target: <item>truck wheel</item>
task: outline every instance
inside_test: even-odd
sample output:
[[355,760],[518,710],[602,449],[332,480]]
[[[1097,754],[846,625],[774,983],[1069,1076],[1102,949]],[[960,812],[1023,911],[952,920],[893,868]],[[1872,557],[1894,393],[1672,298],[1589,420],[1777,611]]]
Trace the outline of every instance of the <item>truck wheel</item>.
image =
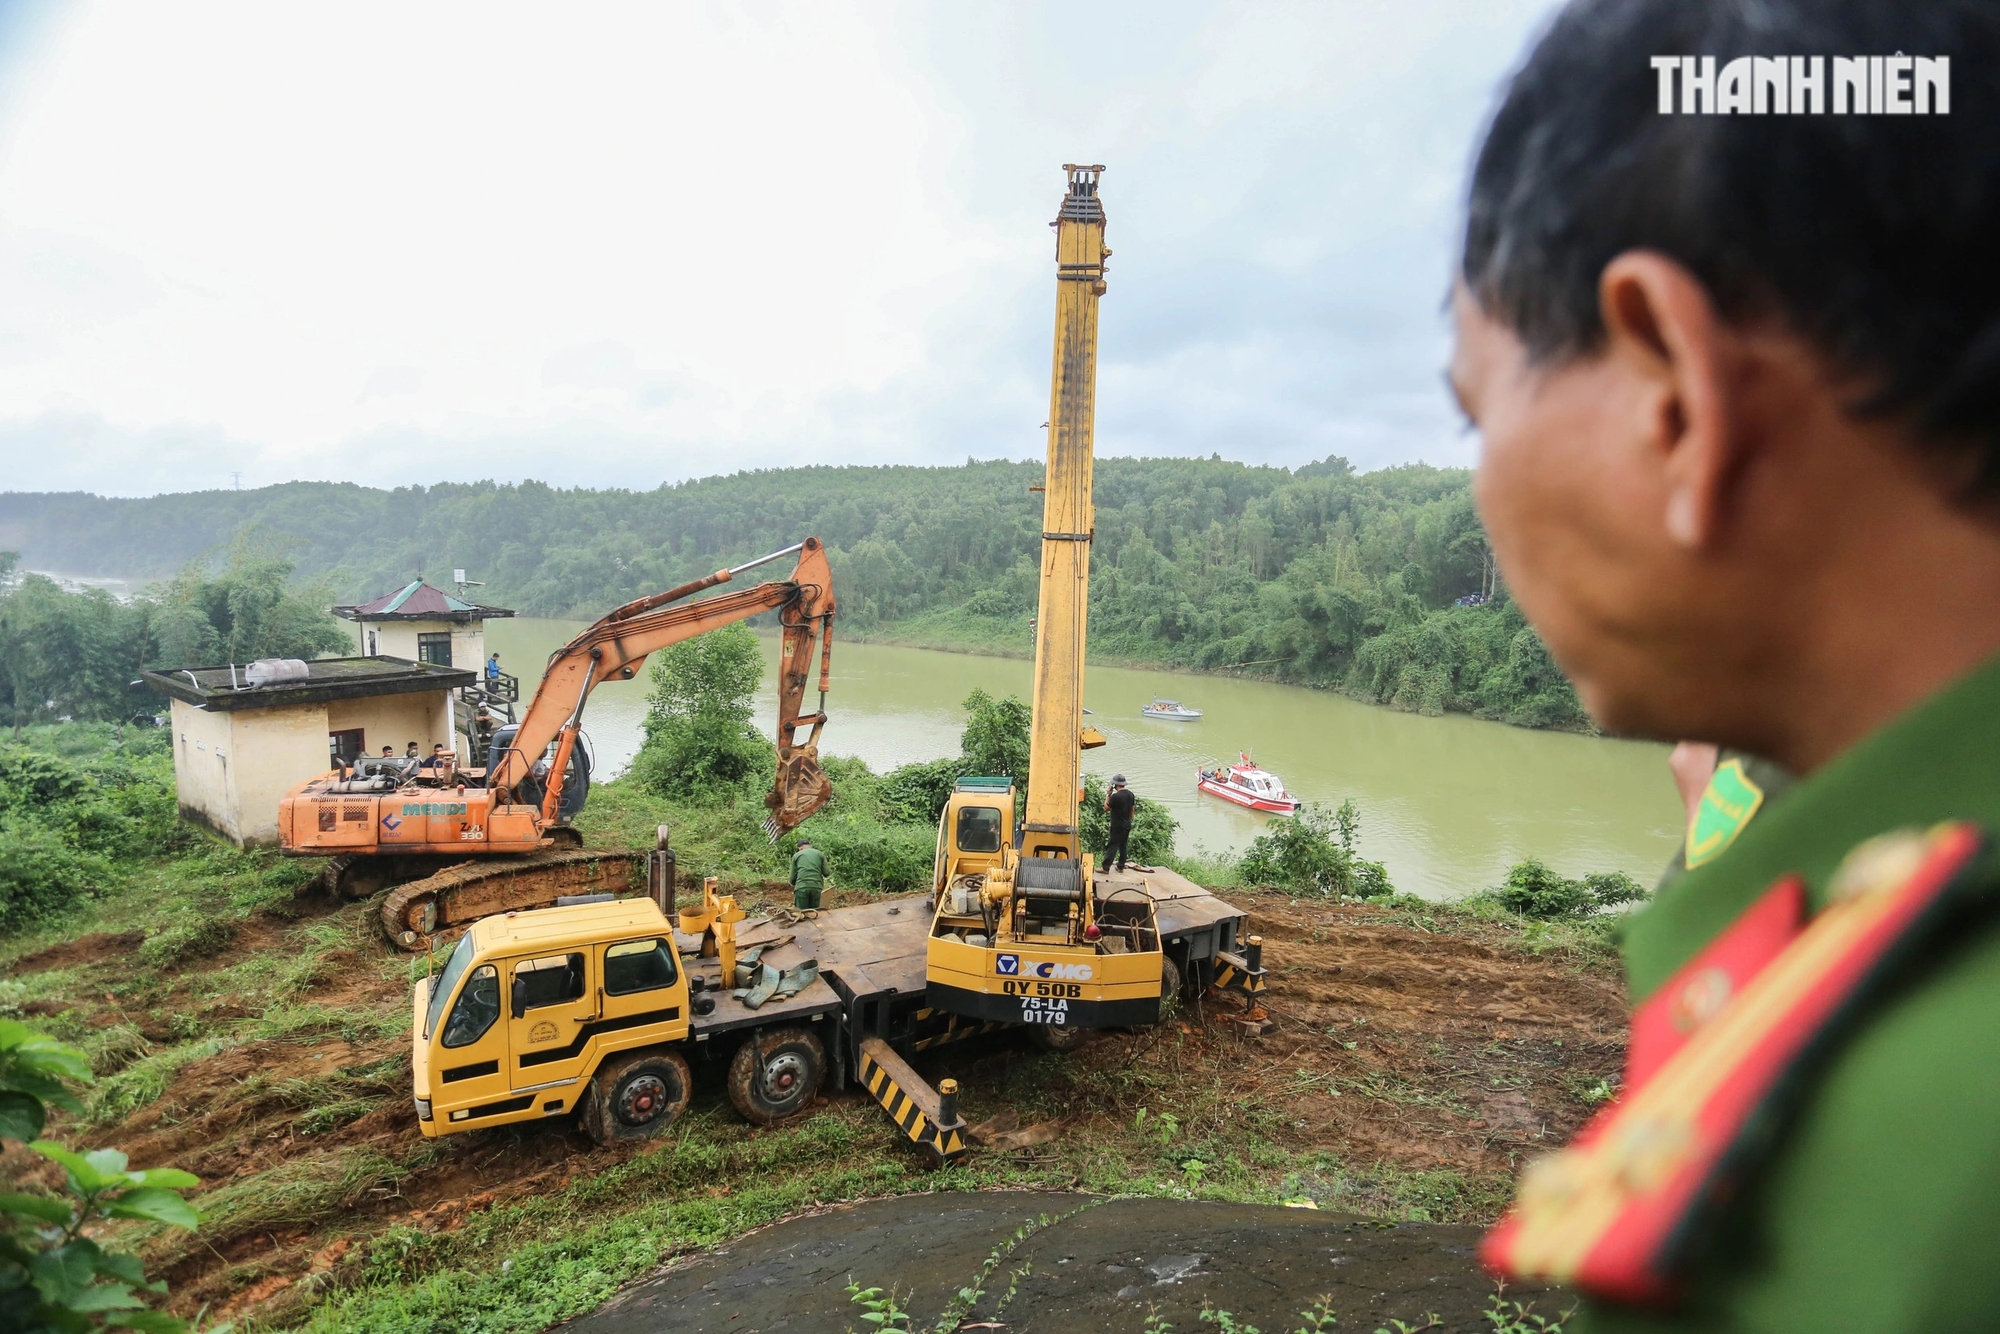
[[1184,987],[1183,966],[1170,955],[1163,958],[1163,967],[1161,1001],[1163,1011],[1179,1003]]
[[599,1145],[655,1135],[670,1125],[687,1109],[691,1094],[691,1077],[686,1061],[678,1053],[653,1051],[609,1058],[592,1080],[590,1102],[580,1119],[586,1132]]
[[1029,1025],[1030,1035],[1037,1044],[1049,1051],[1064,1053],[1079,1049],[1088,1039],[1091,1031],[1084,1028],[1049,1024]]
[[786,1028],[767,1033],[755,1032],[739,1047],[729,1068],[728,1085],[730,1100],[743,1117],[754,1124],[769,1126],[789,1117],[808,1105],[821,1088],[826,1066],[825,1050],[816,1035],[802,1028]]

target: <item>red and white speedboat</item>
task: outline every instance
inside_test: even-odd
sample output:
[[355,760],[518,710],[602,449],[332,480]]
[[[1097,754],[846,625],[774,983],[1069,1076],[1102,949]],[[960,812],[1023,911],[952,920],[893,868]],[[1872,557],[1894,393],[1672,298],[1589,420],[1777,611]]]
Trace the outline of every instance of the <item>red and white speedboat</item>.
[[1225,767],[1199,770],[1198,790],[1255,810],[1285,814],[1294,813],[1302,803],[1288,793],[1277,775],[1261,769],[1245,754],[1241,754],[1238,763]]

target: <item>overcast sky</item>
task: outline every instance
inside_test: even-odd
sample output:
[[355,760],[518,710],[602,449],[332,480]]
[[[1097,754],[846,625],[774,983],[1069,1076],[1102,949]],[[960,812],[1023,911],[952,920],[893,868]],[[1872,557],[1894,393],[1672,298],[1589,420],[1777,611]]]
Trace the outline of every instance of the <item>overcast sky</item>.
[[1467,156],[1498,82],[1551,7],[1547,0],[1329,0],[1281,5],[1162,3],[466,5],[18,5],[0,6],[0,489],[144,494],[315,478],[388,485],[486,478],[637,487],[748,467],[1040,456],[1054,293],[1051,233],[1066,161],[1102,162],[1113,260],[1102,313],[1098,448],[1101,454],[1208,454],[1292,466],[1338,452],[1366,469],[1405,461],[1468,464],[1472,447],[1440,390],[1446,290]]

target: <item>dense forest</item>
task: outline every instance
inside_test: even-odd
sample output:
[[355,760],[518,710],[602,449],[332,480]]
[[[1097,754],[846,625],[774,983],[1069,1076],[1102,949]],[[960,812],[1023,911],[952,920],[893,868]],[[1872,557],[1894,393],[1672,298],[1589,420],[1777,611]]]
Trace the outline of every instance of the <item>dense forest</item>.
[[[738,473],[634,492],[476,483],[384,490],[321,482],[131,499],[17,493],[0,495],[0,547],[19,551],[30,568],[144,579],[183,576],[190,562],[221,563],[247,539],[268,545],[342,599],[377,595],[420,573],[442,584],[457,567],[483,583],[476,596],[532,615],[587,617],[689,577],[818,534],[831,547],[846,631],[909,642],[1024,652],[1030,647],[1040,518],[1039,464],[969,461],[962,467],[821,467]],[[1454,709],[1532,726],[1587,726],[1572,690],[1498,584],[1464,471],[1412,465],[1359,475],[1339,457],[1290,471],[1223,460],[1103,458],[1097,462],[1091,646],[1098,658],[1251,674],[1345,690],[1361,698],[1431,714]]]

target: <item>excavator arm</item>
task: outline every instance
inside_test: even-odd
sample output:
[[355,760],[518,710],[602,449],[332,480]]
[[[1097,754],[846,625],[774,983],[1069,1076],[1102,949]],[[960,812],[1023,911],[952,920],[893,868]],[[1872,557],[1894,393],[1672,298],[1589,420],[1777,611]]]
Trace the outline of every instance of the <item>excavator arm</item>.
[[[779,611],[783,635],[779,675],[778,762],[765,828],[772,838],[804,821],[830,798],[830,781],[818,763],[817,742],[825,721],[824,698],[829,685],[832,624],[836,608],[829,563],[820,540],[810,537],[792,547],[613,610],[555,653],[510,745],[489,760],[488,787],[507,802],[553,743],[542,805],[543,822],[552,824],[560,807],[563,782],[590,692],[601,682],[633,679],[651,653],[737,621],[771,610]],[[791,576],[690,604],[679,600],[731,580],[740,573],[796,552],[799,559]],[[816,639],[820,650],[820,708],[810,715],[801,713]],[[809,725],[810,733],[801,741],[797,731]]]

